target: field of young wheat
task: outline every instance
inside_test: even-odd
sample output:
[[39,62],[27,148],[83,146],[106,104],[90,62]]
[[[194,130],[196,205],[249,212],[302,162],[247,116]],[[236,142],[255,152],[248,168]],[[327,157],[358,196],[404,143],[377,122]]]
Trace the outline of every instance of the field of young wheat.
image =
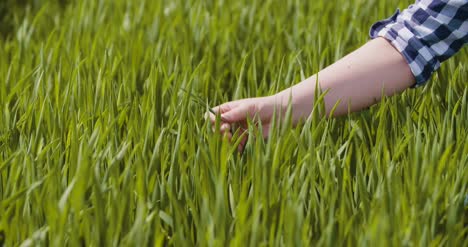
[[[208,108],[233,99],[270,95],[288,87],[315,73],[368,41],[369,27],[376,21],[390,16],[398,8],[406,8],[412,1],[344,0],[235,0],[91,0],[73,1],[5,0],[0,6],[0,246],[154,246],[338,246],[347,245],[382,246],[460,246],[468,244],[468,208],[465,202],[468,191],[468,53],[466,48],[445,63],[426,86],[408,90],[360,112],[337,118],[323,118],[319,101],[308,120],[295,128],[286,119],[274,127],[268,139],[250,137],[243,153],[238,153],[236,144],[219,135],[203,117]],[[249,126],[249,136],[260,136],[260,127],[253,124]]]

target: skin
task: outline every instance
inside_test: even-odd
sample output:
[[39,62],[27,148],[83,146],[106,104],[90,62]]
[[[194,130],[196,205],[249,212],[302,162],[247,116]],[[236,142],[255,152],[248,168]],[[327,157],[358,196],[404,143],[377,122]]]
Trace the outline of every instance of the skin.
[[[231,126],[235,125],[241,128],[246,128],[247,117],[261,122],[263,127],[263,138],[268,137],[269,126],[274,116],[275,109],[281,115],[287,110],[289,101],[291,101],[293,125],[308,117],[312,111],[317,81],[322,92],[328,91],[324,97],[325,109],[328,117],[334,106],[333,116],[339,116],[364,109],[380,101],[383,95],[390,96],[399,93],[412,86],[416,81],[404,57],[384,38],[375,38],[358,49],[337,61],[316,74],[293,86],[274,95],[263,97],[249,98],[228,102],[214,107],[213,111],[221,116],[221,124],[220,131],[231,138]],[[216,118],[213,113],[207,113],[213,124]],[[242,150],[247,138],[244,137],[238,149]]]

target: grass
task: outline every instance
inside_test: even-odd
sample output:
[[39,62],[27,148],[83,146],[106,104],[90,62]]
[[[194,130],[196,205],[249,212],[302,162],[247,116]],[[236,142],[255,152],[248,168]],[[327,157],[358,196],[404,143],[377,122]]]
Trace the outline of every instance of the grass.
[[[466,49],[446,62],[427,85],[384,100],[367,110],[341,118],[323,119],[318,117],[320,108],[316,106],[312,118],[297,128],[290,128],[288,121],[277,125],[268,140],[250,138],[243,155],[237,153],[237,147],[213,132],[203,117],[208,108],[229,100],[273,94],[298,82],[366,42],[371,24],[392,14],[397,7],[404,8],[412,1],[352,0],[348,1],[256,0],[221,1],[183,0],[159,1],[88,0],[78,1],[36,1],[0,2],[0,13],[4,14],[1,30],[0,53],[0,242],[8,246],[116,245],[233,246],[316,246],[364,245],[373,246],[415,245],[428,246],[462,246],[468,243],[468,212],[463,203],[468,192],[468,73]],[[249,135],[258,134],[260,130],[251,125]]]

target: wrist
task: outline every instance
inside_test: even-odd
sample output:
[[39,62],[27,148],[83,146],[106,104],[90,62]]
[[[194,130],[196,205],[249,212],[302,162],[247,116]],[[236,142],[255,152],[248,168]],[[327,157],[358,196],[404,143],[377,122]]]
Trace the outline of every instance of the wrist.
[[295,115],[297,110],[294,101],[294,97],[292,97],[292,92],[291,87],[287,89],[273,95],[269,96],[268,96],[270,104],[271,105],[272,105],[276,112],[277,116],[284,120],[285,117],[291,103],[291,105],[293,126],[297,123],[297,118]]
[[301,82],[274,95],[273,96],[277,105],[280,106],[284,113],[288,110],[289,104],[291,104],[292,112],[292,120],[294,125],[298,123],[302,119],[307,119],[311,113],[313,107],[315,87],[315,81],[315,77],[311,77]]

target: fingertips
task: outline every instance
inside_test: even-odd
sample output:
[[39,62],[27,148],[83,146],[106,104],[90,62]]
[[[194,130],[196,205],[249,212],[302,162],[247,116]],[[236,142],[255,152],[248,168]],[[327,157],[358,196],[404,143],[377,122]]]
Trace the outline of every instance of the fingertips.
[[205,115],[204,113],[203,117],[205,121],[208,120],[213,121],[213,120],[215,117],[213,113],[209,112],[205,112]]
[[[226,133],[229,132],[230,134],[230,131],[231,127],[229,123],[222,123],[219,130],[221,134],[222,133]],[[217,131],[216,130],[216,128],[213,124],[212,129],[213,132]]]
[[231,127],[229,123],[224,123],[222,124],[221,124],[220,128],[220,132],[224,133],[225,132],[227,131],[230,132],[230,129]]
[[209,112],[211,113],[208,113],[209,118],[212,123],[215,123],[216,119],[216,117],[213,113]]
[[204,120],[208,120],[213,124],[215,124],[217,115],[216,115],[211,112],[206,112],[204,115]]

